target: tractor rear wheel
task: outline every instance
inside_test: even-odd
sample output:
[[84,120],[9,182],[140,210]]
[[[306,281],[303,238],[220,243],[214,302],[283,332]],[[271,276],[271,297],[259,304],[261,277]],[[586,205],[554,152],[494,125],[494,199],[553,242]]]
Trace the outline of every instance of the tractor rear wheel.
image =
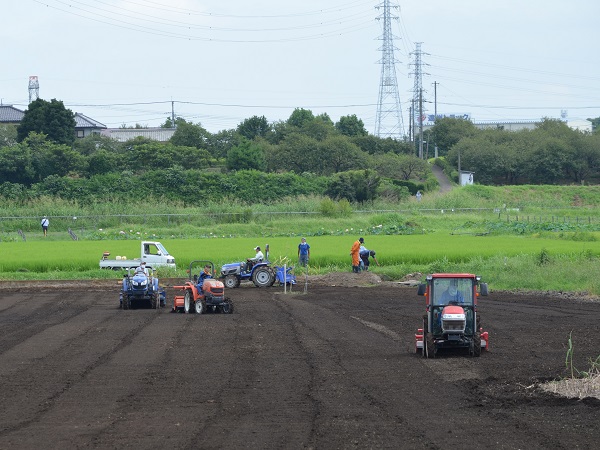
[[191,313],[192,311],[192,303],[193,305],[192,293],[190,289],[186,289],[184,296],[184,312],[187,313]]
[[196,314],[202,314],[205,310],[206,308],[202,301],[199,299],[195,302],[194,307],[194,309]]
[[429,358],[435,358],[437,350],[435,346],[435,343],[433,335],[431,333],[427,333],[425,336],[424,342],[426,353],[426,357]]
[[473,338],[472,351],[472,355],[476,357],[480,357],[481,355],[481,336],[479,332],[478,332],[474,334]]
[[239,287],[240,283],[240,279],[235,275],[231,274],[224,277],[224,286],[231,289]]
[[252,280],[255,285],[260,288],[268,287],[272,285],[274,281],[274,274],[269,268],[265,267],[261,267],[255,271],[253,275]]

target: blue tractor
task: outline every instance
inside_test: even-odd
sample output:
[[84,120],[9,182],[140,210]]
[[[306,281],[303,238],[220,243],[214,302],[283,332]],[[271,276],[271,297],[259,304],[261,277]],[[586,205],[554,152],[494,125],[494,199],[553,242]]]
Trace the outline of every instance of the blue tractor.
[[235,288],[239,287],[242,281],[252,281],[255,286],[262,288],[272,286],[276,280],[276,275],[268,260],[270,246],[266,245],[265,250],[266,251],[265,260],[255,262],[248,260],[245,262],[236,262],[222,265],[220,275],[226,288]]
[[157,309],[166,305],[166,294],[165,289],[159,286],[159,279],[153,275],[152,270],[148,273],[138,270],[130,269],[123,277],[120,295],[120,307],[126,310],[141,307],[148,307],[153,309]]

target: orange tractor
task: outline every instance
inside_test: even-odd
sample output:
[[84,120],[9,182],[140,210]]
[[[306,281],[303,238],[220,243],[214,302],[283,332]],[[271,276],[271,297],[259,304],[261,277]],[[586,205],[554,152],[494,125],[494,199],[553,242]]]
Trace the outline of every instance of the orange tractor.
[[[233,304],[229,298],[225,297],[224,284],[215,278],[214,264],[210,261],[195,260],[191,262],[188,270],[189,276],[189,280],[183,285],[172,287],[176,290],[183,291],[183,295],[175,295],[173,303],[172,312],[180,312],[201,314],[207,312],[218,312],[228,314],[233,313]],[[199,274],[194,274],[194,271],[199,271]],[[202,266],[202,271],[198,268]]]
[[439,273],[426,276],[426,283],[418,285],[418,294],[426,297],[426,313],[423,317],[423,328],[419,328],[415,337],[415,350],[428,358],[435,358],[439,349],[466,349],[470,355],[480,357],[482,349],[487,350],[489,346],[489,334],[481,329],[480,317],[477,310],[477,300],[479,296],[488,296],[488,284],[480,281],[480,277],[472,274],[462,273]]

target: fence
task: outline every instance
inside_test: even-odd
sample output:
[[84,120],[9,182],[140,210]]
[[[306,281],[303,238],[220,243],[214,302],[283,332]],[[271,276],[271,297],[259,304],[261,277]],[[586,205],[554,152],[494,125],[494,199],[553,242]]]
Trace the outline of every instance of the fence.
[[[244,212],[234,213],[215,213],[193,214],[180,213],[148,214],[85,215],[81,216],[49,216],[50,222],[50,231],[64,231],[69,233],[73,239],[77,239],[76,234],[84,231],[138,226],[151,227],[176,227],[180,225],[205,226],[228,223],[248,223],[254,221],[264,222],[284,217],[320,215],[320,212],[308,212],[304,211],[290,212],[257,212],[248,210]],[[353,214],[394,214],[407,215],[416,212],[423,214],[439,215],[463,213],[477,213],[482,216],[487,216],[491,219],[518,222],[561,223],[574,224],[600,224],[600,217],[592,216],[561,216],[552,214],[544,215],[528,215],[516,210],[510,210],[494,208],[429,208],[427,209],[387,210],[356,210]],[[0,233],[18,233],[24,238],[24,233],[41,232],[40,217],[28,216],[8,216],[0,218]]]

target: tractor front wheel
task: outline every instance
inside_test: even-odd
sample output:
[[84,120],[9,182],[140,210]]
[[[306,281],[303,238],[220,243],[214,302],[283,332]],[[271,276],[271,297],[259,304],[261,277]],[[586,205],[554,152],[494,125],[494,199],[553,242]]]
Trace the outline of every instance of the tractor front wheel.
[[220,306],[221,312],[225,314],[232,314],[234,309],[233,305],[234,304],[229,301]]
[[122,307],[125,311],[126,310],[130,309],[130,302],[129,295],[126,293],[123,294],[122,303]]
[[224,286],[230,289],[237,288],[240,284],[240,279],[235,275],[231,274],[224,277]]
[[195,302],[194,307],[196,315],[197,314],[202,314],[205,310],[206,308],[202,301],[199,299]]
[[263,267],[256,270],[253,275],[252,280],[255,285],[260,288],[268,287],[273,284],[274,276],[273,272],[267,267]]
[[150,299],[152,309],[158,309],[159,307],[159,297],[158,292],[154,292],[151,297],[151,301]]
[[192,303],[193,305],[192,293],[190,289],[186,289],[184,297],[184,312],[187,313],[191,313],[192,311]]

